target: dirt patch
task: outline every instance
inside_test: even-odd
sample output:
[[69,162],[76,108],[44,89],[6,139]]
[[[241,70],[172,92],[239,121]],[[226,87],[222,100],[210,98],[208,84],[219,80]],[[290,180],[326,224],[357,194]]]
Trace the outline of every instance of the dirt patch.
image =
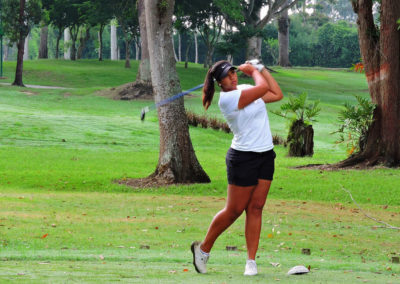
[[132,82],[126,84],[108,89],[99,91],[98,94],[103,96],[117,100],[134,100],[138,99],[143,100],[153,100],[153,90],[151,85],[143,84]]
[[34,96],[38,94],[38,93],[27,91],[20,91],[20,92],[29,96]]
[[305,165],[292,167],[292,169],[300,169],[321,170],[331,171],[348,170],[370,170],[386,168],[387,167],[377,165],[375,166],[369,166],[362,164],[358,164],[354,166],[342,167],[341,167],[337,164],[307,164],[309,165]]
[[153,188],[164,187],[174,185],[183,185],[181,184],[175,184],[172,182],[166,181],[165,179],[161,179],[153,177],[146,177],[148,178],[143,178],[135,179],[127,178],[119,180],[114,181],[119,184],[126,185],[135,189],[148,188]]

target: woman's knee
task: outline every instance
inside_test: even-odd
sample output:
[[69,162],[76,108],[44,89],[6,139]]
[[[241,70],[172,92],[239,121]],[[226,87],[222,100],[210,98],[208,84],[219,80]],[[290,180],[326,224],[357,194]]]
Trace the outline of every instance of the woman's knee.
[[226,206],[225,211],[229,218],[233,221],[240,217],[244,210],[244,208],[234,207],[227,207]]
[[246,213],[249,214],[249,213],[251,214],[262,215],[263,207],[264,209],[265,202],[259,201],[255,201],[250,203],[246,209]]

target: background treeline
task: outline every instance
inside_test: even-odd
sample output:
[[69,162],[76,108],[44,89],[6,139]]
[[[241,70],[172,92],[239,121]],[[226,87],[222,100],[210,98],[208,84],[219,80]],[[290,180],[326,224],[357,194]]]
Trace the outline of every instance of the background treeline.
[[[318,23],[316,26],[310,23],[304,23],[300,16],[295,15],[291,18],[290,31],[290,61],[293,66],[312,66],[335,67],[349,67],[360,60],[360,52],[356,25],[345,21]],[[276,22],[268,25],[263,31],[263,41],[262,50],[263,62],[268,65],[273,65],[277,64],[278,54],[278,34]],[[97,32],[94,30],[90,32],[90,37],[87,41],[82,54],[82,59],[94,59],[98,58],[98,47]],[[29,45],[29,59],[38,59],[40,40],[40,28],[36,27],[31,31]],[[48,48],[49,58],[55,58],[56,32],[50,25],[49,30]],[[103,35],[104,39],[103,44],[103,59],[110,59],[110,26],[107,26]],[[125,59],[125,46],[120,27],[117,27],[120,59]],[[203,42],[199,39],[198,42],[198,56],[199,63],[203,63],[206,56],[206,49]],[[235,64],[245,61],[245,47],[243,46],[234,57]],[[225,59],[226,57],[222,48],[217,47],[214,60]],[[9,48],[7,60],[16,60],[16,48]],[[189,62],[194,62],[195,58],[194,45],[189,50]],[[133,41],[130,46],[133,59],[135,59],[136,49],[135,43]],[[179,44],[178,33],[174,35],[175,47],[177,54]],[[193,39],[187,40],[183,38],[181,46],[182,54],[186,47],[186,43]],[[61,52],[64,48],[62,40],[60,44]],[[192,35],[184,35],[184,38],[188,36],[193,37]]]
[[[295,66],[349,67],[360,61],[360,52],[357,34],[356,17],[348,0],[321,0],[316,3],[309,0],[298,0],[297,4],[291,8],[289,15],[289,57],[290,65]],[[57,10],[54,5],[60,2],[63,6],[59,9],[67,9],[68,5],[60,1],[43,1],[43,18],[41,22],[33,26],[28,36],[29,40],[27,59],[44,58],[39,56],[40,50],[41,30],[44,26],[48,27],[48,36],[47,41],[48,53],[47,58],[57,58],[56,53],[57,38],[64,28],[76,26],[79,30],[76,41],[78,52],[77,59],[94,59],[98,58],[111,59],[111,22],[117,25],[118,59],[125,59],[128,45],[131,59],[140,59],[140,35],[138,31],[138,22],[129,22],[125,19],[138,18],[136,9],[127,14],[119,15],[118,10],[111,7],[107,8],[110,3],[103,0],[89,1],[75,1],[79,5],[77,20],[73,21],[74,13],[65,14],[71,23],[67,24],[62,17],[58,18]],[[207,55],[211,54],[212,62],[222,59],[233,60],[233,64],[239,64],[246,60],[247,38],[253,29],[246,27],[239,31],[221,20],[226,16],[222,11],[227,8],[214,9],[211,1],[195,1],[194,8],[202,9],[206,6],[205,11],[210,13],[205,16],[201,14],[191,15],[191,10],[185,10],[185,1],[179,0],[176,7],[183,7],[181,11],[177,8],[174,26],[174,44],[177,61],[186,61],[207,64]],[[274,19],[256,34],[261,38],[261,56],[264,63],[268,65],[275,65],[279,63],[278,20]],[[16,45],[9,44],[6,37],[2,43],[11,47],[5,47],[4,60],[16,60],[17,54]],[[58,57],[62,58],[64,50],[71,46],[71,42],[66,43],[61,35]],[[117,4],[135,6],[136,1],[121,0],[113,3],[113,7]],[[102,34],[102,44],[100,57],[99,34],[100,29]],[[217,31],[218,36],[213,36],[211,30]],[[55,24],[61,21],[60,25],[57,29]],[[205,41],[216,41],[211,45]],[[197,41],[197,61],[195,50]],[[123,30],[124,25],[130,28]]]

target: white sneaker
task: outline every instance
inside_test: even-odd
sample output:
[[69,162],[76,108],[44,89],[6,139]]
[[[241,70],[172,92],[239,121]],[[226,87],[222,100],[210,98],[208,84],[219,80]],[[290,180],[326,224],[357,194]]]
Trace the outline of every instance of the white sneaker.
[[252,260],[248,259],[246,262],[245,270],[244,275],[248,276],[252,276],[257,275],[257,265],[255,261],[256,260]]
[[206,268],[206,264],[210,255],[203,253],[200,249],[201,242],[196,241],[194,242],[193,242],[191,246],[191,250],[193,255],[193,263],[197,272],[200,273],[205,273],[207,272]]

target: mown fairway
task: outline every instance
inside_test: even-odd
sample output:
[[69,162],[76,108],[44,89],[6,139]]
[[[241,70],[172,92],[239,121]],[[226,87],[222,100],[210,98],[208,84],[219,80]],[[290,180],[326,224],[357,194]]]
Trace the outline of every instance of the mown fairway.
[[[134,80],[138,64],[134,62],[131,70],[123,69],[123,62],[100,62],[87,60],[75,62],[45,60],[24,62],[24,83],[68,87],[64,90],[49,90],[0,86],[0,282],[58,283],[71,282],[206,283],[242,283],[249,279],[242,276],[246,257],[245,249],[243,216],[218,240],[210,258],[208,275],[197,275],[191,264],[190,242],[203,237],[214,214],[223,207],[226,189],[225,154],[230,144],[232,135],[209,129],[190,128],[193,145],[201,164],[212,179],[212,183],[204,185],[175,186],[166,188],[133,189],[114,183],[119,179],[145,177],[154,170],[158,159],[158,126],[156,112],[148,113],[144,122],[139,121],[141,108],[152,103],[148,101],[114,101],[98,95],[97,91],[117,86]],[[381,224],[365,217],[342,188],[349,190],[365,212],[400,228],[400,182],[398,169],[351,170],[341,171],[297,170],[291,167],[315,163],[334,163],[346,157],[345,146],[335,144],[336,136],[329,134],[336,129],[337,114],[345,101],[355,102],[353,95],[369,96],[364,75],[341,70],[311,69],[279,69],[275,76],[286,95],[307,91],[310,99],[321,100],[322,111],[315,125],[315,154],[313,158],[288,158],[284,146],[277,146],[276,175],[265,210],[258,262],[260,275],[250,279],[255,283],[400,283],[400,265],[391,262],[392,256],[400,256],[400,231],[380,228]],[[206,71],[202,67],[193,65],[187,70],[178,65],[182,88],[186,89],[202,83]],[[269,113],[273,133],[285,137],[287,133],[287,121]],[[287,277],[288,268],[299,264],[311,266],[311,274]],[[185,107],[204,115],[198,95],[185,98]],[[12,82],[15,63],[6,62],[5,68],[7,79],[0,82]],[[216,98],[207,115],[220,118]],[[311,255],[301,255],[301,248],[311,248]],[[238,251],[225,251],[226,245],[238,247]],[[267,109],[277,109],[280,104],[273,104]]]

